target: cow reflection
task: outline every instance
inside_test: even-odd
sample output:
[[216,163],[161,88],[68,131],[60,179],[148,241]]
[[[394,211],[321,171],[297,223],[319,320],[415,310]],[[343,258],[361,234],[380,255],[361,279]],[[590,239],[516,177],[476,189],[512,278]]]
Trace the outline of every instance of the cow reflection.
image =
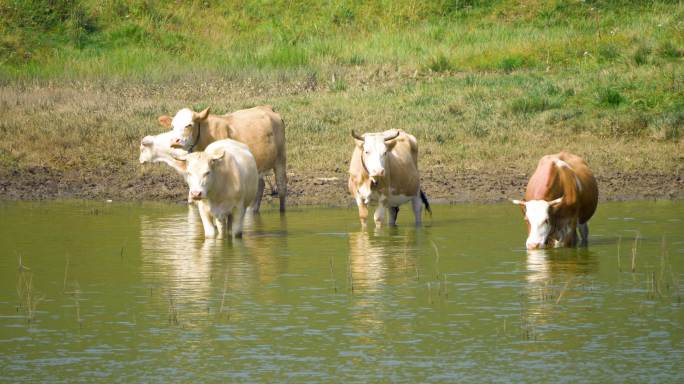
[[[277,290],[263,289],[266,285],[274,283],[287,267],[287,257],[282,257],[282,253],[287,252],[287,240],[284,235],[285,231],[276,229],[262,230],[263,224],[258,216],[248,217],[249,222],[245,226],[251,230],[239,241],[204,239],[202,223],[195,206],[189,206],[187,213],[146,216],[141,217],[141,248],[143,260],[142,270],[143,278],[151,292],[157,292],[153,297],[162,307],[169,305],[171,299],[177,307],[183,322],[193,317],[206,318],[207,314],[220,307],[224,291],[232,293],[248,290],[256,291],[260,295],[273,295]],[[232,312],[231,318],[238,315]]]
[[387,273],[386,266],[387,258],[386,249],[386,245],[381,243],[379,239],[370,235],[367,231],[349,233],[349,266],[352,280],[355,290],[366,291],[375,291],[384,281]]
[[558,319],[550,319],[557,313],[564,317],[563,312],[554,311],[554,307],[568,300],[576,300],[578,296],[586,295],[586,290],[578,290],[577,287],[585,285],[590,278],[598,269],[598,258],[586,249],[574,249],[552,250],[537,249],[527,251],[526,266],[528,272],[526,276],[525,295],[523,306],[523,323],[533,327],[550,322],[558,322]]
[[214,241],[205,241],[202,237],[203,230],[197,210],[194,206],[188,206],[188,213],[167,215],[160,217],[141,216],[141,249],[143,257],[143,273],[148,280],[163,282],[171,288],[183,291],[182,295],[205,295],[209,289],[208,283],[211,270],[211,262],[216,249]]

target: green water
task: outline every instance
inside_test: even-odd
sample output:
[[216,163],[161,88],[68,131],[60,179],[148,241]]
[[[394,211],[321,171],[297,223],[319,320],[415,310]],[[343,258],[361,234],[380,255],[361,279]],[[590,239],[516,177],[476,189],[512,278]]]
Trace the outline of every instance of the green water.
[[[388,382],[684,382],[684,202],[674,202],[603,203],[590,223],[590,248],[530,252],[524,251],[525,233],[519,209],[511,204],[480,206],[434,206],[434,217],[421,229],[412,228],[409,210],[401,210],[398,229],[360,232],[355,209],[293,209],[283,218],[271,211],[248,223],[243,240],[203,241],[197,214],[186,206],[88,203],[0,203],[0,380],[6,382],[114,381],[123,382]],[[634,240],[637,233],[635,272],[631,271]]]

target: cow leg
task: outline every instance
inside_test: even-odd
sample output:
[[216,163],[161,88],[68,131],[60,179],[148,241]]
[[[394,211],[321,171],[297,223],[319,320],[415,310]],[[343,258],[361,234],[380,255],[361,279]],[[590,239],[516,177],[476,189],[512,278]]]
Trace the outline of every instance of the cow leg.
[[233,211],[232,220],[232,230],[231,228],[233,238],[241,238],[243,229],[243,222],[245,214],[245,208],[242,204],[235,207]]
[[411,202],[414,215],[415,219],[415,225],[419,227],[422,223],[422,201],[420,195],[420,191],[417,195],[412,198]]
[[208,204],[200,200],[197,205],[198,205],[198,209],[202,222],[204,229],[205,238],[212,238],[216,236],[216,231],[214,225],[212,216]]
[[396,222],[399,210],[399,209],[398,205],[397,207],[390,207],[389,210],[389,226],[396,226]]
[[382,227],[382,223],[384,219],[384,213],[385,209],[384,204],[380,203],[376,209],[374,213],[374,219],[376,228],[380,228]]
[[362,228],[363,229],[365,229],[367,225],[368,210],[368,206],[365,203],[361,198],[357,196],[356,199],[357,204],[359,213],[359,217]]
[[255,200],[252,206],[252,212],[255,214],[259,214],[260,210],[260,207],[263,195],[265,188],[265,182],[263,176],[260,175],[258,179],[258,186]]
[[226,218],[224,217],[214,217],[214,223],[217,229],[218,235],[217,233],[217,238],[219,239],[223,239],[225,234],[226,228]]
[[580,244],[580,246],[585,247],[589,246],[588,245],[588,238],[589,232],[588,223],[584,222],[586,223],[579,224],[579,231],[581,239]]
[[287,185],[286,164],[286,160],[284,154],[276,161],[274,172],[276,180],[277,190],[279,198],[280,208],[280,212],[285,212],[286,208]]

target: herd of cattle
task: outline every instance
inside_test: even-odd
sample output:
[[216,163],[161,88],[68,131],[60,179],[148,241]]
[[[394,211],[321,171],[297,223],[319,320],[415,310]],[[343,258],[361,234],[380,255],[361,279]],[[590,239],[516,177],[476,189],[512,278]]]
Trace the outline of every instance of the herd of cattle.
[[[273,170],[280,203],[280,211],[285,212],[287,188],[285,134],[283,119],[269,106],[259,106],[223,115],[211,115],[208,108],[198,113],[187,108],[179,110],[174,117],[160,116],[159,123],[172,130],[157,135],[143,137],[140,147],[140,162],[163,162],[174,168],[186,181],[189,187],[188,203],[196,202],[204,229],[205,237],[224,237],[229,226],[232,237],[241,237],[243,221],[247,208],[258,214],[265,185],[264,176]],[[577,228],[583,245],[587,245],[588,233],[587,222],[596,210],[598,195],[597,181],[582,158],[566,152],[542,157],[527,186],[524,200],[512,200],[522,208],[528,231],[527,249],[577,245]],[[421,223],[423,205],[431,213],[429,202],[420,187],[417,139],[402,130],[393,129],[384,132],[360,134],[351,131],[355,144],[350,162],[348,187],[357,204],[362,227],[366,226],[369,204],[377,202],[374,218],[375,226],[382,226],[385,210],[389,209],[389,225],[395,225],[400,205],[410,201],[417,226]]]

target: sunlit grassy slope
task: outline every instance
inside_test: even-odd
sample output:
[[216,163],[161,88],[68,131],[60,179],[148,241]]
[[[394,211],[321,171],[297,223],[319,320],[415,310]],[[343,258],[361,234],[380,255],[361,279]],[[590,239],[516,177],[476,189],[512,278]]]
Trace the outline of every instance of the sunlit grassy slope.
[[684,4],[680,1],[456,1],[251,1],[215,2],[2,0],[0,4],[0,144],[0,165],[5,171],[37,166],[82,172],[107,169],[114,179],[136,172],[137,147],[141,136],[162,131],[155,118],[187,106],[198,108],[210,106],[219,114],[261,103],[273,105],[286,120],[290,171],[297,173],[334,174],[343,177],[351,149],[350,128],[368,132],[400,127],[419,137],[422,167],[443,178],[451,172],[529,172],[541,154],[568,149],[584,155],[598,172],[633,172],[647,170],[682,174],[684,127]]

